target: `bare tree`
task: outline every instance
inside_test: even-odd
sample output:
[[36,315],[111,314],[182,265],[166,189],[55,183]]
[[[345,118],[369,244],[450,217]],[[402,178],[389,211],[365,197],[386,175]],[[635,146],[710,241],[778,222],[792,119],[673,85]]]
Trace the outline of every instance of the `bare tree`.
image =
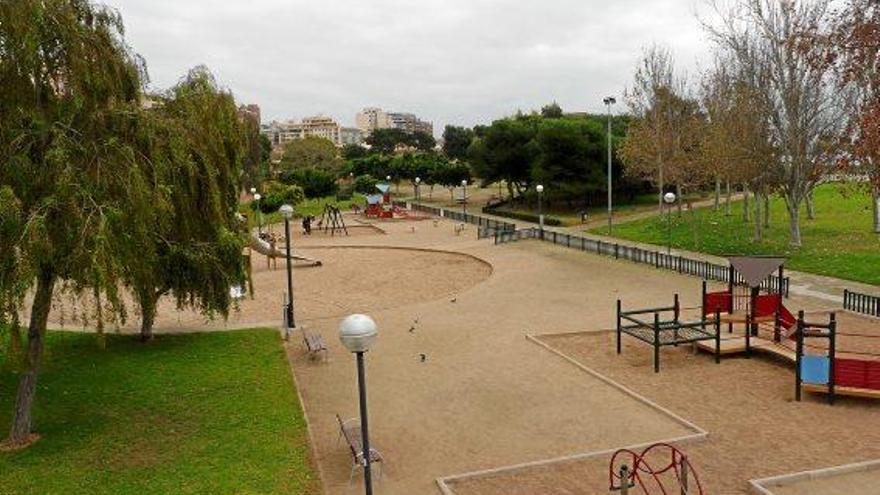
[[635,119],[629,128],[628,135],[621,148],[621,156],[627,167],[628,174],[652,181],[658,187],[658,206],[662,212],[666,169],[669,158],[668,131],[668,116],[664,114],[662,101],[672,90],[675,84],[674,61],[671,53],[667,48],[655,45],[645,50],[643,57],[635,73],[633,87],[626,92],[626,100],[631,112]]
[[767,123],[772,145],[778,153],[769,165],[773,174],[779,178],[780,191],[786,202],[789,219],[791,246],[801,246],[800,207],[820,179],[835,166],[837,149],[835,145],[843,134],[846,121],[845,108],[833,82],[834,76],[832,69],[811,62],[820,49],[807,42],[826,26],[830,0],[735,0],[724,5],[715,0],[713,4],[720,19],[719,24],[704,23],[722,53],[728,54],[736,64],[738,73],[749,75],[742,80],[751,85],[757,97],[760,118]]
[[834,13],[833,28],[825,44],[828,48],[828,56],[817,59],[820,64],[833,64],[839,76],[838,85],[844,92],[852,95],[854,111],[850,112],[849,135],[845,143],[846,151],[842,163],[849,172],[867,177],[872,199],[873,219],[873,231],[880,234],[880,4],[875,0],[848,0],[846,7]]

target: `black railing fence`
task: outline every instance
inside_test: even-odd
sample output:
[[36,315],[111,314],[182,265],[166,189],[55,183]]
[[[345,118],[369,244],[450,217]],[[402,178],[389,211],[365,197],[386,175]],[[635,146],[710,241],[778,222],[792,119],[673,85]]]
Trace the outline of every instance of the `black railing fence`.
[[[444,208],[414,203],[409,203],[409,207],[414,211],[424,212],[432,215],[447,218],[455,221],[467,223],[478,226],[478,238],[486,238],[491,237],[500,232],[508,232],[515,231],[516,227],[515,224],[501,221],[482,216]],[[404,206],[405,202],[399,205]]]
[[[494,236],[495,244],[503,244],[524,239],[536,239],[578,250],[654,266],[659,269],[665,269],[714,281],[729,282],[730,273],[729,266],[648,249],[608,242],[575,235],[547,230],[542,231],[536,227],[511,231],[497,232]],[[768,292],[781,293],[788,297],[789,293],[789,277],[784,277],[781,281],[777,275],[771,275],[761,285],[762,290]],[[737,273],[734,281],[735,285],[745,285],[745,281]]]
[[844,290],[843,303],[844,309],[863,314],[880,317],[880,296],[876,296],[872,295],[855,292],[846,289]]

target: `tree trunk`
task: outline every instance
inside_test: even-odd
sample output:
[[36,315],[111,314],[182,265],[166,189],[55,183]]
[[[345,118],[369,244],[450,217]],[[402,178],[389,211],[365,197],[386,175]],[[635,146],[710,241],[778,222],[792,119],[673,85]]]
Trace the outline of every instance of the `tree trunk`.
[[807,217],[810,221],[815,219],[815,214],[813,202],[813,193],[811,190],[805,197],[806,208],[807,212]]
[[725,216],[731,216],[732,212],[732,192],[729,180],[726,183],[726,189]]
[[14,414],[7,443],[11,446],[25,445],[31,440],[32,408],[36,390],[37,377],[42,357],[44,345],[44,338],[48,317],[51,307],[51,299],[56,278],[53,271],[43,268],[38,276],[37,285],[31,310],[31,316],[28,329],[28,350],[26,368],[20,377],[14,408]]
[[664,174],[662,164],[659,168],[659,186],[658,203],[659,211],[662,216],[664,207],[664,198],[663,200],[665,183],[664,182]]
[[874,187],[872,191],[873,205],[873,216],[874,232],[880,234],[880,187]]
[[155,291],[149,290],[139,292],[138,302],[140,306],[141,314],[141,322],[140,337],[143,342],[150,341],[153,337],[153,329],[157,308],[158,299],[161,295],[161,291]]
[[764,228],[769,230],[770,226],[770,195],[765,193],[763,197],[764,203],[764,207],[763,211],[764,219]]
[[754,205],[755,210],[754,215],[754,241],[760,243],[763,239],[762,224],[763,220],[762,209],[762,202],[758,193],[756,191]]
[[743,185],[743,223],[749,223],[750,219],[749,200],[749,191],[747,186]]
[[715,188],[714,201],[713,210],[717,212],[719,209],[720,205],[721,187],[721,183],[720,178],[716,177],[715,182]]
[[800,247],[801,245],[800,216],[799,218],[799,204],[793,201],[789,198],[787,201],[789,213],[790,233],[790,245],[794,247]]

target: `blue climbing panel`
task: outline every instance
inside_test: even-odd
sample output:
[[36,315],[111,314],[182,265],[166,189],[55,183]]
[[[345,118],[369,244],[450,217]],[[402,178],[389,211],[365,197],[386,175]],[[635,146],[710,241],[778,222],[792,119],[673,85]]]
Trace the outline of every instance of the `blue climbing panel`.
[[801,362],[801,378],[804,383],[824,385],[829,384],[830,359],[825,356],[803,355]]

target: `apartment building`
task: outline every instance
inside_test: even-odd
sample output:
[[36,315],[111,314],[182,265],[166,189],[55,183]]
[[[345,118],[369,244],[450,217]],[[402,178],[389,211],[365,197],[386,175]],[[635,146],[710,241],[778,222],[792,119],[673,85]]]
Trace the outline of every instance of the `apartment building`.
[[[282,146],[290,141],[307,137],[318,137],[330,140],[339,147],[345,144],[343,140],[344,130],[333,118],[325,116],[304,117],[300,122],[292,121],[280,122],[274,121],[270,124],[261,126],[261,133],[268,137],[273,146]],[[345,137],[350,139],[350,135]]]
[[386,112],[380,108],[376,107],[367,107],[356,114],[356,125],[366,135],[377,129],[386,129],[393,128],[402,130],[406,132],[411,133],[418,131],[433,135],[433,125],[431,122],[423,121],[414,114],[410,113],[396,112]]

